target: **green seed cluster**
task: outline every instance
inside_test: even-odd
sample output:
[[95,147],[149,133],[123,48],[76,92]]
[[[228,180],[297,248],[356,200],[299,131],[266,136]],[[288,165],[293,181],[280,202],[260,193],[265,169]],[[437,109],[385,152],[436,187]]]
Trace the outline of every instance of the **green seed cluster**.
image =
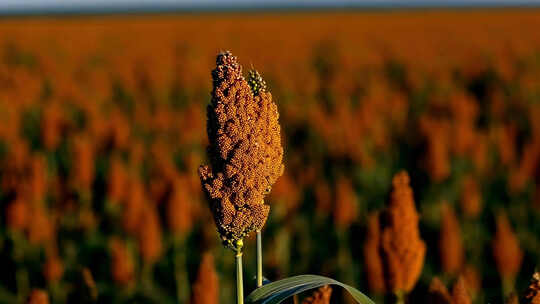
[[255,96],[259,95],[259,92],[266,92],[267,87],[266,83],[257,70],[253,69],[249,71],[248,81],[248,85],[249,85],[252,91]]

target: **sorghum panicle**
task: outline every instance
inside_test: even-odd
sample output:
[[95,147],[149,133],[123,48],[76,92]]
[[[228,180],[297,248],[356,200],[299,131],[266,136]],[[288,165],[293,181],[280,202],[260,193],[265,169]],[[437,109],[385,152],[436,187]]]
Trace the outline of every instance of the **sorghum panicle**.
[[28,299],[27,304],[49,304],[49,297],[47,293],[47,292],[38,289],[34,289],[30,294]]
[[466,285],[472,298],[475,298],[479,291],[481,290],[482,286],[482,279],[480,275],[475,267],[471,265],[466,265],[463,270],[462,269],[461,275],[465,279]]
[[385,214],[386,226],[382,232],[381,240],[386,281],[390,290],[396,292],[408,292],[412,290],[420,275],[423,267],[426,250],[425,242],[421,239],[418,225],[419,221],[419,216],[416,210],[411,187],[409,185],[409,175],[404,170],[393,177],[393,189],[390,204]]
[[461,276],[460,276],[454,284],[452,291],[453,304],[471,304],[472,302],[470,294],[467,287],[465,279]]
[[524,299],[526,300],[525,304],[540,304],[540,274],[539,272],[535,272],[532,277],[531,282],[526,291]]
[[330,286],[326,285],[326,286],[321,287],[314,291],[312,295],[302,301],[302,304],[330,304],[331,295],[332,293],[332,289]]
[[437,277],[434,277],[431,282],[429,287],[428,298],[428,303],[433,304],[452,304],[452,298],[448,290],[441,280]]
[[138,239],[139,249],[144,262],[152,264],[152,263],[156,262],[161,255],[163,249],[162,238],[162,231],[159,216],[155,207],[147,205],[144,209],[140,223],[140,228],[138,232]]
[[7,226],[11,229],[18,231],[24,231],[28,226],[30,218],[29,213],[29,209],[28,205],[25,200],[18,197],[6,207],[6,218]]
[[193,286],[192,302],[190,303],[197,304],[214,304],[219,302],[219,283],[218,276],[215,269],[213,256],[209,253],[205,253],[201,259],[201,263],[199,267],[197,278]]
[[461,236],[459,221],[452,207],[445,203],[442,206],[441,227],[439,241],[439,246],[440,258],[443,271],[447,273],[454,274],[460,270],[463,264],[464,258],[464,251]]
[[494,259],[498,271],[502,278],[514,278],[520,269],[523,258],[523,253],[518,240],[505,213],[501,213],[497,216],[496,223],[496,233],[492,245]]
[[43,267],[43,272],[44,276],[48,283],[49,282],[56,282],[61,279],[62,276],[64,272],[64,267],[62,262],[59,257],[55,254],[51,254],[47,259]]
[[167,203],[167,221],[168,227],[173,234],[177,236],[184,236],[191,229],[194,220],[192,207],[191,204],[191,197],[189,194],[187,178],[177,177],[174,182],[174,187]]
[[122,285],[126,285],[134,280],[135,273],[134,270],[134,263],[133,258],[125,244],[121,239],[114,238],[109,242],[109,246],[111,258],[111,274],[113,279],[117,284]]
[[476,180],[472,176],[468,176],[463,179],[462,185],[462,193],[460,203],[461,209],[464,215],[469,218],[476,218],[482,211],[483,204],[482,199],[482,195],[480,191],[479,186]]
[[428,303],[433,304],[471,304],[471,300],[466,284],[465,280],[461,277],[455,282],[451,294],[450,293],[442,281],[438,277],[434,277],[430,284],[428,296]]
[[335,190],[335,200],[333,214],[334,218],[334,222],[338,228],[344,229],[348,229],[357,217],[356,193],[354,191],[353,185],[349,179],[342,177],[336,181]]
[[264,204],[264,196],[282,173],[284,168],[282,163],[283,151],[278,120],[279,116],[276,105],[272,100],[272,96],[269,92],[258,87],[256,95],[242,75],[242,68],[235,57],[229,52],[224,52],[217,55],[216,68],[212,71],[213,83],[212,99],[207,109],[207,130],[209,141],[208,154],[211,164],[199,167],[199,174],[204,189],[210,200],[210,205],[218,230],[225,244],[235,248],[234,242],[242,239],[252,231],[261,229],[265,223],[269,212],[269,206]]
[[385,290],[385,284],[383,264],[380,253],[380,244],[381,232],[379,218],[379,214],[376,213],[369,216],[367,229],[367,233],[363,249],[364,253],[364,264],[366,268],[366,274],[370,291],[377,293],[383,293]]

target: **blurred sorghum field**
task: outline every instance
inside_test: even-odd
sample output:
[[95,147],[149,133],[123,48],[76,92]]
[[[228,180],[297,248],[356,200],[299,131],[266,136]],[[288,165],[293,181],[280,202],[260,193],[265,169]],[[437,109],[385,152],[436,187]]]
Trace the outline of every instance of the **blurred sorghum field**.
[[[220,243],[196,170],[206,159],[206,110],[212,85],[210,73],[215,64],[215,53],[229,49],[260,72],[267,82],[280,113],[286,167],[267,200],[272,209],[264,234],[265,274],[271,281],[301,272],[328,275],[365,291],[381,303],[384,286],[371,262],[380,232],[375,214],[390,204],[393,175],[402,170],[408,171],[419,218],[420,235],[428,249],[420,278],[410,296],[411,303],[423,303],[430,285],[452,285],[462,274],[476,303],[499,303],[511,292],[513,276],[518,293],[526,288],[540,257],[540,10],[407,11],[338,13],[206,14],[5,19],[0,21],[0,257],[0,303],[22,303],[45,289],[52,303],[182,303],[205,304],[234,302],[234,261]],[[253,246],[247,246],[245,265],[248,290],[254,287],[255,261]],[[347,298],[336,288],[332,294],[333,303],[347,303]]]

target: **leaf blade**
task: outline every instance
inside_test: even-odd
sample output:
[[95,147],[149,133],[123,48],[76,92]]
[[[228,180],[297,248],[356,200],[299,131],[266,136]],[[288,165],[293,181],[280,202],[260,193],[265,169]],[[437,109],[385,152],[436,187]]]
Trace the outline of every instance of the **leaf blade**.
[[375,304],[374,302],[361,292],[353,287],[330,278],[316,275],[300,275],[298,276],[290,277],[285,279],[267,284],[253,291],[246,299],[246,304],[278,304],[292,296],[308,290],[321,287],[325,285],[336,285],[342,287],[360,304]]

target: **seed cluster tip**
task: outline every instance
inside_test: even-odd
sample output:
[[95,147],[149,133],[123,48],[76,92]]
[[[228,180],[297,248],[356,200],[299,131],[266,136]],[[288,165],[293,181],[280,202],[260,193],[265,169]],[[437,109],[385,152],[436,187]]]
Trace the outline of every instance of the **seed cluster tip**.
[[540,303],[540,274],[539,272],[535,272],[532,277],[531,282],[528,288],[527,289],[525,296],[525,303],[536,304]]
[[249,71],[248,83],[254,95],[259,95],[259,92],[266,92],[267,88],[266,82],[265,81],[262,77],[257,70],[253,69]]

